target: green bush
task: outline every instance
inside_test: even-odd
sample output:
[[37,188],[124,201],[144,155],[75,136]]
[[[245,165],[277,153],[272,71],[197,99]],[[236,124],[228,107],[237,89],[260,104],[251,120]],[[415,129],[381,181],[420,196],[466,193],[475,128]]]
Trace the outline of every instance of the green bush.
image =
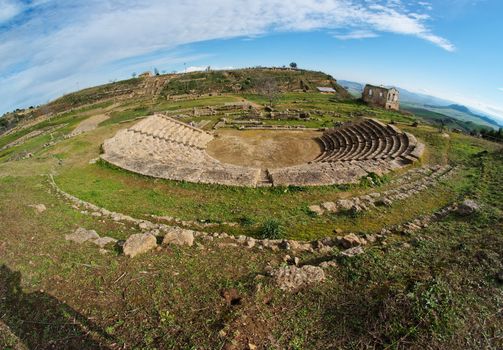
[[277,220],[273,219],[267,219],[269,220],[265,221],[261,228],[260,227],[259,235],[261,239],[278,239],[282,237],[283,235],[283,228]]

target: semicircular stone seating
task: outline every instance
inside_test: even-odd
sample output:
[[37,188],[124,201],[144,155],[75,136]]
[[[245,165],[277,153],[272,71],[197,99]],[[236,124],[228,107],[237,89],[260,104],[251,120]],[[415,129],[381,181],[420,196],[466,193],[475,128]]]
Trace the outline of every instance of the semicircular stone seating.
[[150,116],[131,127],[120,131],[112,138],[105,141],[101,158],[110,163],[125,169],[148,176],[183,181],[252,187],[264,185],[285,186],[289,185],[302,186],[328,185],[357,182],[371,172],[382,174],[416,161],[422,154],[425,145],[418,142],[413,135],[402,132],[393,125],[386,125],[374,119],[365,119],[360,122],[348,124],[339,128],[328,130],[319,139],[323,151],[315,160],[309,163],[283,168],[264,170],[256,168],[239,166],[223,163],[211,157],[206,151],[206,145],[214,138],[211,134],[161,114]]

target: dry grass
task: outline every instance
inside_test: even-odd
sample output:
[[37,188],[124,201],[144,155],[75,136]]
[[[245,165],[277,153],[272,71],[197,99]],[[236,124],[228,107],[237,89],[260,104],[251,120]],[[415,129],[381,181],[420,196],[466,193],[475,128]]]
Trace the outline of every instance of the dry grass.
[[322,135],[318,132],[296,131],[284,131],[250,130],[245,131],[233,130],[218,130],[216,138],[208,146],[208,153],[215,158],[225,163],[229,163],[244,166],[263,168],[276,168],[290,166],[304,163],[314,160],[321,152],[320,145],[316,142],[315,138]]

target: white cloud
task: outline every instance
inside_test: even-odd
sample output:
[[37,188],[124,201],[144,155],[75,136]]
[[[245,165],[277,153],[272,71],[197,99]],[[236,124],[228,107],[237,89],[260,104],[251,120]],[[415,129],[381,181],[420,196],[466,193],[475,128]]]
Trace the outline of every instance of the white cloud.
[[374,32],[366,30],[357,30],[342,34],[340,33],[334,33],[333,36],[338,39],[342,40],[365,39],[378,37],[379,35]]
[[[64,92],[75,90],[77,80],[80,87],[91,85],[151,67],[151,62],[189,62],[194,53],[181,51],[172,57],[174,52],[183,45],[207,40],[243,37],[251,38],[274,32],[322,30],[335,31],[344,29],[346,34],[338,34],[348,39],[373,37],[382,33],[390,33],[413,36],[430,42],[448,51],[453,51],[455,46],[447,40],[433,33],[428,27],[430,19],[427,15],[413,13],[399,0],[293,0],[286,2],[279,0],[152,0],[148,2],[137,0],[90,0],[83,2],[63,2],[56,0],[36,0],[21,6],[21,2],[9,0],[0,0],[0,24],[13,18],[23,17],[23,21],[0,32],[0,111],[24,105],[43,102]],[[19,15],[20,11],[30,9],[26,13]]]
[[10,0],[0,0],[0,25],[4,22],[6,22],[13,18],[21,12],[21,7],[17,2]]

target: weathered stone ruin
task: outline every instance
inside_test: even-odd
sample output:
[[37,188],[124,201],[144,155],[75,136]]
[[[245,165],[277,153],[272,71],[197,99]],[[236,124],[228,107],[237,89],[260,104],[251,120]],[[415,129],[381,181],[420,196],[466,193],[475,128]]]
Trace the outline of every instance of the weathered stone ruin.
[[379,107],[387,109],[398,110],[400,109],[399,95],[399,91],[394,88],[386,88],[382,86],[376,86],[367,84],[364,89],[362,97],[365,102],[370,105]]
[[262,169],[226,164],[210,156],[206,151],[206,145],[214,138],[211,134],[161,114],[156,114],[145,119],[130,128],[120,131],[103,145],[104,153],[101,158],[110,163],[131,171],[149,176],[182,181],[253,187],[266,185],[285,186],[310,186],[355,183],[370,173],[383,174],[416,161],[422,154],[425,146],[416,140],[414,136],[401,131],[393,125],[386,125],[376,120],[366,119],[329,130],[319,139],[323,152],[312,162],[295,166],[273,169]]

